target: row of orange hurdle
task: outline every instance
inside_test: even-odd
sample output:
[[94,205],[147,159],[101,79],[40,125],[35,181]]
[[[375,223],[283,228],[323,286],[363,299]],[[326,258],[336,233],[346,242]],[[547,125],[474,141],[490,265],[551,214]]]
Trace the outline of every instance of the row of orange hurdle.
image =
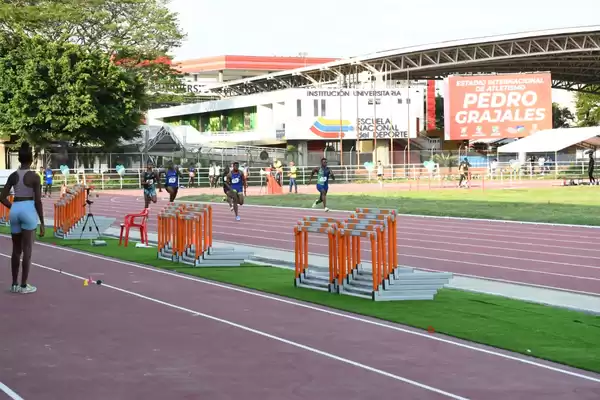
[[320,217],[304,217],[294,228],[295,256],[295,277],[297,282],[301,275],[305,273],[309,265],[308,261],[309,247],[308,241],[309,233],[328,236],[329,279],[330,289],[334,288],[347,282],[353,270],[359,268],[362,262],[361,255],[362,240],[366,239],[371,251],[371,261],[373,272],[373,291],[379,290],[384,280],[389,278],[398,265],[397,248],[397,214],[396,210],[380,209],[362,209],[358,208],[346,219],[340,219]]
[[86,214],[86,193],[85,186],[81,185],[74,185],[55,202],[54,207],[54,215],[53,228],[55,235],[67,235],[82,221]]
[[179,204],[171,203],[158,214],[158,258],[197,266],[210,252],[213,244],[213,222],[212,209],[211,205],[187,204]]

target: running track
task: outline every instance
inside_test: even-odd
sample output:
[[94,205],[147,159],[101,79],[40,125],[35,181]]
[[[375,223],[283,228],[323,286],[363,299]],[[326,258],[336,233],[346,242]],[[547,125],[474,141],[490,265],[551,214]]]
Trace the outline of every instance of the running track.
[[[401,216],[398,223],[399,250],[399,261],[402,265],[435,271],[447,271],[459,275],[478,277],[554,288],[596,295],[600,295],[600,229],[594,228],[557,226]],[[241,208],[242,221],[236,223],[226,204],[214,206],[214,240],[294,251],[292,231],[294,224],[304,216],[313,215],[344,217],[346,213],[325,213],[321,210],[305,210],[268,207],[246,206]],[[129,195],[101,194],[92,207],[95,214],[117,218],[115,226],[119,225],[125,213],[138,212],[143,208],[143,198]],[[309,238],[309,250],[315,254],[327,255],[327,242],[313,236]],[[51,202],[45,202],[46,219],[51,222],[52,208]],[[155,232],[157,228],[156,212],[149,222],[149,230]],[[151,210],[158,210],[167,204],[165,199],[160,199],[158,205],[151,205]],[[370,261],[370,253],[366,249],[363,258]],[[180,196],[186,195],[184,189]]]
[[[513,400],[595,400],[600,398],[600,376],[431,334],[223,285],[38,243],[34,251],[32,278],[38,285],[38,293],[26,296],[2,292],[0,303],[0,399],[12,390],[26,400],[39,399],[49,400],[78,399],[94,400],[233,399],[255,400],[338,399],[380,399],[392,396],[404,400],[464,399]],[[0,262],[4,270],[0,277],[0,286],[8,287],[10,239],[0,236]],[[82,280],[89,275],[106,283],[101,286],[83,287]]]

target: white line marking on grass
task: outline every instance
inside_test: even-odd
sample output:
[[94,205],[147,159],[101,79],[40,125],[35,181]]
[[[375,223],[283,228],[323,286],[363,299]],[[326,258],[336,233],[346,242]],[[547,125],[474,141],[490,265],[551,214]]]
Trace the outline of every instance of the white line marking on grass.
[[[192,281],[265,299],[299,307],[359,322],[393,330],[427,339],[432,340],[497,357],[522,363],[563,374],[598,383],[600,383],[600,379],[587,375],[569,370],[548,365],[532,360],[526,359],[511,355],[440,337],[404,328],[386,323],[359,317],[351,314],[347,314],[285,298],[277,297],[273,295],[266,294],[199,278],[172,272],[154,267],[146,266],[103,256],[58,246],[49,245],[44,243],[36,243],[36,245],[54,248],[54,249],[98,259],[105,261],[136,268],[181,279]],[[11,256],[1,253],[5,257],[9,258]]]
[[1,382],[0,383],[0,391],[4,392],[7,396],[13,400],[25,400],[20,396],[14,391],[10,388]]
[[[394,374],[327,352],[290,340],[277,336],[231,321],[200,312],[135,292],[107,284],[103,284],[101,287],[109,289],[154,303],[159,304],[180,311],[190,314],[195,317],[200,317],[217,322],[282,343],[346,364],[398,381],[415,386],[428,391],[436,393],[455,400],[470,400],[464,397]],[[31,263],[33,265],[46,270],[54,272],[60,272],[57,269],[37,263]],[[88,279],[75,274],[67,273],[63,271],[61,275],[70,277],[81,280]],[[10,258],[10,256],[2,253],[0,255]],[[19,396],[12,399],[21,399]]]

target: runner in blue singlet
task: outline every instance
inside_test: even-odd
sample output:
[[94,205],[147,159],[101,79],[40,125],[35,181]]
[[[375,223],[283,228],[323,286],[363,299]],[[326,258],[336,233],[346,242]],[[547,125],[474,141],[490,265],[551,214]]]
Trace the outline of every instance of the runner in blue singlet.
[[239,162],[234,162],[232,169],[227,176],[226,181],[226,185],[228,190],[227,195],[230,200],[235,216],[236,220],[239,221],[240,219],[238,212],[238,206],[244,205],[244,197],[243,192],[245,184],[245,177],[243,173],[239,170]]
[[179,172],[172,163],[169,163],[165,174],[165,184],[166,190],[169,194],[170,198],[169,200],[171,203],[175,201],[178,192],[179,184]]
[[44,197],[51,197],[52,188],[53,182],[53,172],[49,165],[45,170],[44,173],[44,181],[45,185],[44,190]]
[[312,207],[315,208],[318,204],[323,203],[324,211],[329,211],[329,208],[327,206],[327,198],[329,180],[331,179],[335,181],[335,177],[332,171],[327,167],[327,158],[321,158],[321,166],[314,169],[313,170],[310,176],[308,184],[310,185],[314,175],[317,174],[317,190],[320,194],[319,198],[314,202]]

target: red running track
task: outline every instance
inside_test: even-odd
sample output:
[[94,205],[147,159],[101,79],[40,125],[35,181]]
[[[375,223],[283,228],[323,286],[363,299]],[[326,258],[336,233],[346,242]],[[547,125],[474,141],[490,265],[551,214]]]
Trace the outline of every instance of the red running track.
[[[38,292],[27,296],[2,292],[0,303],[0,347],[0,391],[10,388],[26,400],[99,399],[242,399],[246,400],[271,399],[377,399],[400,393],[402,400],[458,399],[513,400],[562,399],[597,400],[600,396],[600,376],[456,340],[309,305],[150,268],[120,262],[39,243],[35,248],[32,282],[38,285]],[[0,237],[0,286],[8,287],[10,238]],[[104,285],[83,287],[82,280],[88,276],[105,281]]]
[[[596,295],[600,295],[600,229],[593,228],[540,225],[421,217],[401,216],[398,224],[399,250],[399,262],[403,265],[434,271],[446,271],[461,275],[528,284]],[[294,224],[304,216],[313,215],[341,217],[347,213],[330,212],[326,214],[321,210],[286,209],[273,207],[245,206],[239,211],[243,221],[236,222],[226,204],[214,206],[214,240],[293,251],[294,246],[292,232]],[[92,206],[95,214],[118,218],[114,226],[119,225],[125,213],[142,211],[143,203],[142,198],[128,195],[101,195]],[[327,255],[327,241],[313,236],[309,238],[309,250],[315,254]],[[154,214],[149,223],[150,231],[157,231],[157,221]],[[166,199],[161,199],[157,205],[152,205],[151,210],[158,210],[166,204]],[[370,251],[364,250],[363,258],[370,261]],[[51,213],[51,205],[47,204],[46,212]]]

